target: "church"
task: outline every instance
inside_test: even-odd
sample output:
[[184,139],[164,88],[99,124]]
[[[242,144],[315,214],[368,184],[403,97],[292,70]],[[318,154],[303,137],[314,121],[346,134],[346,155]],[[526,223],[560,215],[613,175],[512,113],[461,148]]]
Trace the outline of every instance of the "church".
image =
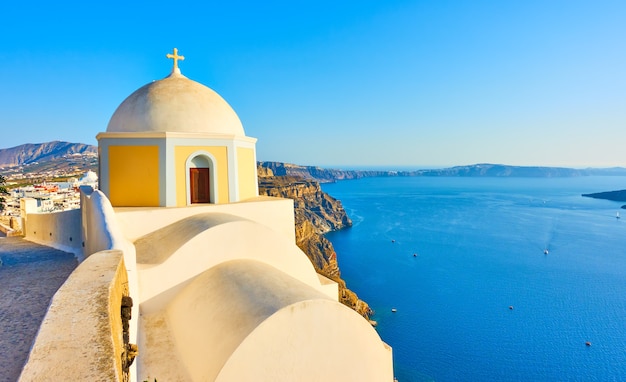
[[111,118],[106,132],[97,135],[100,154],[100,188],[109,198],[113,206],[180,207],[203,203],[222,204],[233,203],[257,196],[255,144],[257,139],[246,137],[243,127],[237,115],[224,99],[211,89],[182,75],[178,65],[179,56],[176,49],[173,55],[174,65],[171,74],[162,80],[152,82],[142,87],[129,96],[117,109]]
[[[98,134],[100,190],[83,189],[80,218],[82,262],[74,273],[83,273],[83,279],[105,276],[103,269],[116,253],[124,269],[112,273],[109,290],[119,294],[108,298],[110,322],[103,334],[113,338],[107,352],[114,360],[108,363],[116,380],[147,381],[393,381],[392,351],[370,324],[357,313],[338,302],[338,284],[316,273],[307,256],[295,244],[293,200],[259,196],[256,163],[256,138],[248,137],[234,109],[215,91],[183,75],[178,65],[184,58],[174,48],[172,70],[166,78],[146,84],[128,96],[113,113],[106,131]],[[44,352],[60,347],[54,326],[65,303],[85,285],[73,274],[55,296],[20,380],[39,380],[33,376],[49,375],[54,358]],[[25,232],[35,236],[36,225],[60,226],[60,219],[51,225],[28,215]],[[64,366],[65,380],[79,380],[85,375]],[[119,297],[133,313],[119,321]],[[94,325],[95,313],[85,313],[84,323]],[[71,238],[65,244],[77,248],[77,241]],[[62,237],[64,233],[50,233],[49,237]]]

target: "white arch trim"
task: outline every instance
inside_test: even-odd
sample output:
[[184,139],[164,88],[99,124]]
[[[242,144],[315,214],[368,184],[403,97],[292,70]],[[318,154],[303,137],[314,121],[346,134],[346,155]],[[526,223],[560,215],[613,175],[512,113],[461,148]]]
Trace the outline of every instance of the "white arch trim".
[[191,205],[190,172],[190,168],[195,168],[193,161],[196,157],[203,156],[209,161],[209,175],[210,203],[216,204],[219,199],[218,196],[218,188],[216,182],[218,178],[217,173],[216,159],[212,154],[204,150],[198,150],[189,155],[190,156],[186,159],[185,168],[185,174],[186,184],[185,188],[186,198],[186,205]]

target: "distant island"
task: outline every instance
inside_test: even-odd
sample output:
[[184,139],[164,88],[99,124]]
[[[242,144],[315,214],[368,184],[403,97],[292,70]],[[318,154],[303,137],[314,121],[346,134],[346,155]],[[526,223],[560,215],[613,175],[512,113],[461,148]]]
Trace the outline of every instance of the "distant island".
[[[594,198],[622,202],[626,202],[626,190],[620,190],[616,191],[612,191],[595,193],[585,194],[581,196]],[[626,210],[626,205],[622,205],[621,208]]]
[[356,179],[367,177],[402,177],[425,176],[468,177],[569,177],[592,176],[626,176],[626,168],[619,167],[607,168],[593,168],[579,169],[556,167],[524,166],[515,166],[496,164],[477,164],[438,169],[422,169],[406,171],[380,170],[353,170],[327,169],[315,166],[305,166],[279,162],[258,162],[261,167],[270,169],[277,176],[295,176],[320,182],[334,182],[339,180]]
[[591,176],[626,176],[626,168],[621,167],[603,168],[590,168],[580,169],[557,167],[525,166],[515,166],[507,165],[482,163],[484,164],[478,164],[441,169],[421,170],[419,175],[426,176],[457,176],[480,177],[568,177]]

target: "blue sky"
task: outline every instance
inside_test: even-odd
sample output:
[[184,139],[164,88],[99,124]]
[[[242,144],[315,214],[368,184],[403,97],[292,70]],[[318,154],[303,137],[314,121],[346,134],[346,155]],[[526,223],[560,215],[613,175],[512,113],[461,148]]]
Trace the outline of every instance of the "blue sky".
[[109,118],[125,97],[144,84],[168,76],[172,62],[164,57],[175,46],[186,59],[179,65],[185,75],[219,92],[238,113],[248,136],[257,137],[257,159],[326,166],[448,166],[485,162],[517,165],[596,166],[626,166],[626,1],[507,1],[420,1],[398,0],[376,1],[285,1],[235,2],[144,1],[62,2],[14,1],[2,6],[0,65],[0,148],[56,140],[96,144],[95,134],[106,130]]

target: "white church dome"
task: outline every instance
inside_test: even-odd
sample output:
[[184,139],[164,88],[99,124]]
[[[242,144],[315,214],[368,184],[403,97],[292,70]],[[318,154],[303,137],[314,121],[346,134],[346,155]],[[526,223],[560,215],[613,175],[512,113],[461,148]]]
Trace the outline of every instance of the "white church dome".
[[237,115],[227,102],[218,94],[211,89],[182,75],[176,65],[171,74],[165,78],[148,84],[138,89],[124,100],[116,110],[109,122],[106,132],[168,132],[203,133],[245,136],[244,129]]

